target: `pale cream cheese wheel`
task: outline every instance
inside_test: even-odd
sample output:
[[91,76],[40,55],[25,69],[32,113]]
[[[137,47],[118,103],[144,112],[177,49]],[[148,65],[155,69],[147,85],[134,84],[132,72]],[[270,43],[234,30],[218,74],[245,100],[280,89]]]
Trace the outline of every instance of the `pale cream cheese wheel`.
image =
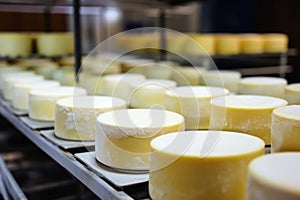
[[285,88],[285,92],[284,99],[287,100],[290,105],[296,104],[299,105],[300,103],[300,83],[293,83],[295,84],[290,84]]
[[54,121],[55,117],[55,109],[56,101],[59,99],[67,97],[76,96],[83,96],[87,94],[86,90],[82,88],[77,87],[65,86],[56,86],[58,87],[54,87],[42,89],[37,89],[30,91],[29,96],[29,116],[31,119],[45,121]]
[[287,105],[286,101],[282,99],[273,97],[254,95],[230,95],[230,96],[214,98],[211,102],[211,115],[210,128],[218,130],[233,131],[244,133],[259,137],[264,140],[267,145],[271,145],[271,123],[272,111],[276,108]]
[[75,82],[75,72],[74,67],[64,67],[56,69],[52,71],[51,72],[51,79],[59,81],[61,85],[66,86],[74,86]]
[[172,74],[171,79],[172,80],[176,81],[179,87],[180,86],[194,85],[195,86],[200,85],[204,85],[205,81],[204,80],[204,75],[206,71],[203,67],[184,66],[175,66]]
[[5,87],[4,83],[5,79],[8,79],[14,77],[32,77],[37,75],[32,71],[22,71],[24,70],[18,71],[20,70],[14,71],[15,70],[11,71],[10,71],[0,74],[0,88],[2,91],[2,93]]
[[28,110],[29,108],[29,94],[31,90],[45,88],[45,89],[48,88],[58,86],[61,84],[57,81],[49,80],[41,80],[39,81],[37,80],[35,81],[23,83],[17,83],[13,85],[12,92],[12,105],[15,109],[24,110]]
[[185,123],[186,129],[208,129],[210,122],[210,115],[211,111],[210,104],[211,99],[221,96],[229,95],[229,91],[227,89],[215,87],[197,86],[183,86],[169,89],[166,93],[165,102],[164,107],[165,105],[166,110],[172,111],[181,114],[185,117]]
[[102,76],[98,75],[90,74],[85,72],[81,72],[79,75],[79,86],[85,88],[87,91],[89,95],[102,95],[103,93],[103,80]]
[[96,118],[102,113],[113,110],[121,109],[125,109],[127,106],[126,102],[122,99],[114,97],[96,96],[75,96],[61,99],[56,102],[55,115],[55,136],[63,139],[70,140],[82,141],[95,140],[96,128]]
[[198,200],[202,199],[205,200],[246,200],[246,193],[248,170],[248,165],[252,159],[264,154],[265,143],[260,139],[252,136],[234,132],[216,131],[188,131],[182,132],[172,133],[157,137],[151,143],[152,150],[150,168],[149,191],[152,200],[179,200],[183,199]]
[[23,68],[19,66],[8,66],[4,67],[0,67],[0,88],[2,91],[3,81],[5,78],[5,77],[9,76],[9,74],[17,73],[18,72],[22,72],[20,71],[24,72]]
[[31,37],[29,34],[23,33],[12,33],[14,32],[8,33],[9,32],[5,33],[0,33],[0,56],[5,57],[12,57],[27,56],[31,55],[32,51],[32,42]]
[[288,153],[279,153],[266,155],[255,159],[250,163],[249,168],[249,175],[248,192],[247,199],[250,200],[300,200],[300,175],[299,171],[300,167],[300,153],[296,152],[290,152]]
[[271,77],[248,77],[246,78],[242,78],[239,83],[238,89],[238,93],[241,94],[249,94],[258,95],[271,96],[276,97],[283,98],[284,96],[285,89],[287,85],[287,81],[283,78]]
[[100,115],[97,119],[97,125],[95,145],[96,159],[103,164],[117,169],[130,170],[149,170],[150,158],[150,143],[152,139],[160,135],[178,131],[184,131],[184,117],[176,113],[164,110],[148,109],[126,109],[124,110],[116,110],[107,112]]
[[287,151],[300,151],[300,105],[289,105],[291,106],[286,106],[278,108],[273,111],[272,118],[271,135],[272,133],[272,152]]

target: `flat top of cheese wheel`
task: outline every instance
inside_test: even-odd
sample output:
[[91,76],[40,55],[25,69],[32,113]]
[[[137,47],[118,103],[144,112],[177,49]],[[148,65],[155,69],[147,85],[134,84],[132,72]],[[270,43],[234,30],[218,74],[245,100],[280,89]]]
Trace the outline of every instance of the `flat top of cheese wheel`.
[[273,113],[278,116],[280,116],[288,119],[300,121],[300,105],[291,105],[289,106],[285,106],[274,109]]
[[282,84],[287,84],[287,80],[282,78],[272,77],[249,77],[241,79],[240,83],[244,84],[259,85],[265,85]]
[[100,96],[73,96],[75,97],[70,97],[61,99],[56,102],[56,104],[62,106],[66,107],[83,108],[94,109],[92,108],[99,109],[104,109],[114,107],[125,107],[126,105],[126,101],[122,99],[116,97]]
[[51,80],[35,80],[31,82],[19,83],[16,84],[15,87],[22,88],[37,88],[45,86],[58,86],[61,84],[57,81]]
[[6,74],[5,75],[6,78],[13,77],[15,77],[22,76],[20,77],[25,76],[34,76],[36,75],[35,72],[31,71],[17,71],[12,73]]
[[30,95],[47,96],[67,95],[86,95],[87,93],[85,89],[77,87],[67,86],[58,86],[56,87],[47,88],[41,89],[35,89],[30,92]]
[[184,122],[184,118],[182,115],[172,112],[163,110],[155,109],[125,109],[121,110],[116,110],[104,113],[100,115],[97,119],[98,123],[107,125],[112,126],[124,128],[159,128],[167,126],[170,126]]
[[228,95],[229,93],[230,92],[226,89],[217,87],[213,87],[209,86],[210,87],[204,86],[181,86],[183,87],[178,87],[169,89],[166,93],[167,95],[172,96],[182,97],[189,98],[207,98],[221,96]]
[[289,84],[286,88],[287,90],[291,90],[300,91],[300,83],[295,83],[293,84]]
[[44,79],[44,77],[39,75],[35,75],[31,76],[25,76],[7,77],[5,80],[5,82],[10,83],[20,82],[24,82],[33,81],[40,80],[40,81]]
[[262,140],[256,137],[249,135],[240,133],[223,131],[186,131],[184,132],[177,132],[164,135],[158,137],[152,140],[151,147],[155,150],[163,152],[174,155],[194,157],[205,157],[203,158],[218,157],[235,156],[245,154],[259,150],[264,149],[265,144]]
[[228,76],[241,77],[241,73],[237,71],[231,70],[209,70],[205,72],[204,76]]
[[126,73],[122,74],[112,74],[103,76],[103,80],[117,80],[115,81],[122,80],[140,80],[145,79],[145,76],[141,74],[128,73],[124,74]]
[[168,88],[171,87],[176,87],[176,82],[174,81],[162,79],[144,79],[146,80],[142,80],[131,83],[130,86],[132,88],[136,88],[148,86],[159,86]]
[[290,153],[284,152],[286,153],[281,153],[271,154],[259,157],[255,159],[250,163],[249,168],[251,174],[257,179],[264,184],[283,190],[291,192],[295,194],[300,195],[300,175],[299,171],[300,167],[300,153],[296,152],[288,152]]
[[225,107],[236,108],[255,108],[259,109],[264,108],[273,108],[287,105],[287,101],[284,100],[279,98],[266,96],[254,95],[229,95],[231,96],[221,97],[217,97],[213,99],[212,98],[211,104],[214,105]]

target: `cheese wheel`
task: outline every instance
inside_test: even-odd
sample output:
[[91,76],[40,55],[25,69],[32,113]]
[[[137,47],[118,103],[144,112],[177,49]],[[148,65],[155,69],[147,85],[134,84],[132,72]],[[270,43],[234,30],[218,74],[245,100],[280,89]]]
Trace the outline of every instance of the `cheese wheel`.
[[287,85],[287,81],[286,80],[282,78],[270,77],[248,77],[240,80],[238,88],[238,93],[241,94],[245,94],[262,95],[283,98],[284,96],[285,89]]
[[155,63],[150,65],[144,66],[144,73],[146,77],[146,78],[151,79],[170,79],[173,71],[174,69],[172,67],[164,65],[160,65]]
[[288,36],[285,34],[264,34],[265,46],[265,52],[272,53],[282,53],[287,52],[288,48]]
[[175,200],[184,199],[197,200],[201,199],[222,200],[226,199],[231,200],[246,200],[246,195],[247,175],[248,165],[252,159],[264,154],[264,142],[258,138],[243,134],[230,132],[216,131],[188,131],[182,132],[172,133],[157,137],[151,143],[152,150],[151,157],[149,187],[149,192],[152,199],[159,200]]
[[238,36],[240,36],[241,44],[241,53],[250,54],[259,54],[264,53],[265,48],[264,43],[264,38],[262,35],[256,34],[242,34]]
[[285,89],[285,92],[284,99],[287,100],[290,105],[295,104],[300,104],[300,83],[289,84]]
[[179,86],[196,85],[203,85],[204,83],[204,77],[203,79],[204,74],[206,71],[204,68],[198,67],[184,66],[186,67],[175,67],[173,71],[171,79],[175,81]]
[[249,167],[248,196],[247,200],[265,200],[269,199],[276,200],[296,200],[300,199],[300,175],[299,171],[300,165],[300,153],[292,152],[294,153],[279,153],[266,155],[255,159],[250,163]]
[[191,55],[214,55],[215,53],[215,38],[213,35],[209,34],[203,34],[191,33],[187,35],[191,38],[186,38],[185,42],[183,46],[183,53]]
[[209,71],[205,71],[203,74],[204,78],[204,82],[209,86],[223,87],[227,89],[232,92],[237,92],[239,82],[241,78],[241,73],[237,71],[229,70],[211,70]]
[[300,151],[300,114],[299,116],[300,110],[300,105],[289,105],[291,106],[286,106],[278,108],[273,111],[272,118],[271,135],[272,133],[272,152],[285,151]]
[[151,150],[150,145],[151,140],[156,137],[163,134],[184,130],[184,117],[176,113],[163,110],[147,109],[126,109],[124,110],[117,110],[104,113],[97,118],[96,143],[95,142],[96,159],[100,162],[108,166],[119,169],[132,170],[148,170],[149,168],[150,159],[149,155]]
[[25,77],[23,76],[19,76],[7,77],[4,81],[4,83],[3,88],[4,86],[3,92],[4,98],[9,101],[13,100],[12,99],[12,94],[13,86],[20,83],[27,83],[37,81],[41,81],[45,79],[43,78],[45,77],[36,75],[34,76]]
[[240,54],[241,52],[240,40],[239,36],[232,34],[218,34],[220,35],[216,35],[216,54],[223,55],[233,55]]
[[0,56],[4,57],[8,56],[9,57],[28,56],[32,53],[32,42],[31,38],[29,34],[21,33],[0,33]]
[[229,91],[227,89],[214,87],[198,86],[181,86],[183,87],[178,87],[170,89],[166,92],[165,103],[164,105],[167,110],[175,112],[182,114],[185,118],[185,125],[186,129],[208,129],[210,122],[210,103],[211,99],[217,97],[222,96],[229,95]]
[[60,138],[70,140],[84,141],[89,140],[95,140],[96,126],[96,119],[100,114],[111,110],[122,109],[126,109],[126,102],[122,99],[114,97],[94,96],[75,96],[61,99],[56,102],[55,115],[55,135]]
[[74,68],[72,67],[65,67],[57,69],[56,69],[52,71],[51,76],[52,79],[55,80],[59,81],[61,85],[66,86],[74,86],[75,82],[75,75]]
[[210,128],[213,129],[240,132],[256,136],[264,140],[267,145],[271,144],[271,120],[272,112],[275,108],[287,105],[286,101],[282,99],[273,97],[253,95],[230,95],[232,96],[220,97],[216,98],[211,101],[211,115]]
[[36,89],[40,89],[44,88],[45,89],[51,87],[59,86],[60,84],[59,82],[50,80],[34,80],[36,81],[32,81],[23,83],[19,83],[19,82],[13,85],[12,90],[12,106],[16,109],[24,110],[28,110],[29,108],[29,94],[31,90]]
[[88,94],[91,95],[102,95],[103,93],[103,80],[102,76],[98,75],[91,74],[83,72],[79,74],[79,83],[80,87],[82,87],[86,89]]
[[129,73],[125,73],[127,74],[115,74],[103,76],[103,94],[105,95],[118,97],[123,99],[128,100],[128,99],[130,95],[130,84],[135,82],[145,80],[145,78],[143,75],[139,74]]
[[144,74],[144,68],[145,66],[154,64],[154,60],[148,59],[143,59],[129,58],[127,59],[122,59],[120,60],[121,70],[124,73],[128,72],[135,73],[139,73]]
[[2,91],[3,81],[5,78],[6,77],[10,75],[8,74],[11,74],[23,71],[22,67],[18,66],[8,66],[4,67],[0,67],[0,88]]
[[112,60],[104,60],[97,57],[93,58],[94,57],[87,57],[82,64],[82,71],[92,74],[99,75],[108,74],[112,74],[121,73],[121,67],[120,63]]
[[82,88],[77,87],[63,86],[57,86],[59,87],[55,87],[43,89],[37,89],[30,91],[29,96],[29,116],[31,119],[45,121],[54,121],[55,117],[55,109],[56,101],[59,99],[67,97],[76,96],[83,96],[87,94],[86,90]]
[[181,34],[167,34],[166,41],[166,48],[168,52],[168,53],[175,54],[180,54],[185,52],[186,44],[187,46],[186,42],[188,39],[187,35]]
[[129,106],[133,108],[150,108],[157,105],[163,106],[165,99],[165,93],[169,88],[173,88],[176,87],[176,82],[170,80],[154,79],[149,79],[144,81],[136,82],[131,84],[130,87],[131,92],[129,100]]
[[32,71],[23,71],[15,70],[17,71],[12,70],[14,71],[9,71],[6,73],[0,74],[0,87],[2,91],[3,91],[5,87],[4,83],[5,79],[8,79],[14,77],[32,77],[37,75]]

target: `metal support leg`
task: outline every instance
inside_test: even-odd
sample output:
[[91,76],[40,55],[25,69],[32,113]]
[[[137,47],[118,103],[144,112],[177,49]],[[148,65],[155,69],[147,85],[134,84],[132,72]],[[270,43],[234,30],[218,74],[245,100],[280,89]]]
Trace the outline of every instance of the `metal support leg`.
[[74,11],[73,11],[74,29],[74,35],[75,53],[75,72],[76,82],[78,82],[78,73],[80,69],[81,63],[82,50],[81,41],[81,30],[80,11],[80,0],[73,0],[73,7]]

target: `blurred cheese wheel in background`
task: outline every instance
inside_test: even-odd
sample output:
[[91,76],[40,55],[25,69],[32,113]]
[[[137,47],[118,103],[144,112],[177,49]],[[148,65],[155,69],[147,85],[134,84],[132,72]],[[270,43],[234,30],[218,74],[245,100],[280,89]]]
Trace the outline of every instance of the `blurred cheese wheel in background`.
[[144,67],[148,65],[151,65],[155,63],[155,61],[151,59],[140,59],[132,58],[130,59],[125,59],[120,61],[121,69],[122,72],[124,73],[128,72],[133,73],[137,73],[144,74]]
[[57,86],[59,87],[54,87],[43,89],[39,89],[31,90],[29,94],[29,116],[31,119],[45,121],[54,121],[55,117],[55,109],[56,101],[59,99],[67,97],[76,96],[83,96],[87,94],[86,90],[82,88],[77,87],[63,86]]
[[20,83],[19,82],[15,84],[14,85],[12,89],[12,106],[16,109],[24,110],[28,110],[29,108],[29,94],[31,90],[37,89],[48,88],[58,86],[61,84],[57,81],[49,80],[45,80],[35,81],[33,80],[32,82]]
[[192,85],[194,86],[199,85],[203,85],[204,83],[204,77],[203,79],[204,74],[206,71],[205,69],[201,67],[185,66],[175,66],[177,67],[173,67],[173,72],[171,78],[173,80],[179,85],[177,86],[183,86]]
[[215,53],[215,39],[214,35],[210,34],[201,34],[193,33],[189,33],[186,35],[190,37],[186,39],[183,46],[183,54],[196,55],[214,55]]
[[89,74],[90,73],[81,72],[79,75],[79,86],[86,89],[88,94],[91,95],[102,95],[103,93],[103,77],[99,75]]
[[265,52],[270,53],[282,53],[287,52],[288,48],[288,36],[285,34],[263,34],[264,39],[265,43]]
[[75,71],[73,67],[62,67],[51,71],[51,79],[59,81],[61,85],[66,86],[74,86],[75,82]]
[[0,34],[0,56],[3,57],[12,57],[27,56],[31,55],[32,51],[32,42],[31,37],[29,34],[23,33],[12,33],[6,32],[8,33],[3,32],[1,33]]
[[36,74],[32,71],[19,70],[21,71],[17,70],[17,71],[12,70],[14,71],[8,71],[4,73],[0,74],[0,86],[2,93],[4,89],[4,83],[6,79],[9,79],[13,77],[29,77],[36,76]]
[[168,46],[166,46],[168,53],[174,54],[178,54],[185,53],[183,49],[185,44],[186,39],[187,41],[187,36],[182,34],[178,34],[174,33],[175,34],[170,33],[168,34],[167,32],[166,40],[167,44],[166,45]]
[[232,92],[237,92],[239,82],[241,78],[241,73],[237,71],[229,70],[208,70],[203,73],[204,79],[205,84],[209,86],[223,87],[227,89]]
[[153,63],[155,64],[149,64],[143,67],[145,77],[149,79],[170,79],[173,72],[173,68],[171,66],[161,65],[157,63]]
[[230,34],[217,34],[215,35],[216,39],[216,54],[223,55],[233,55],[240,54],[241,52],[240,38],[238,35]]
[[300,83],[293,83],[295,84],[290,84],[286,87],[285,92],[284,99],[287,100],[290,105],[296,104],[300,104]]
[[255,159],[250,163],[249,168],[248,193],[247,198],[249,200],[296,200],[300,199],[300,175],[299,171],[300,165],[300,153],[292,152],[290,153],[279,153],[266,155]]
[[210,128],[213,130],[217,130],[234,131],[249,134],[260,138],[265,141],[267,145],[271,144],[271,123],[272,111],[276,108],[287,105],[286,101],[282,99],[273,97],[253,95],[230,95],[232,96],[219,97],[212,99],[211,104],[211,115]]
[[272,152],[287,151],[300,151],[300,105],[289,105],[291,106],[286,106],[278,108],[273,111],[272,118],[272,124],[271,128],[272,138]]
[[240,34],[241,44],[241,53],[250,54],[259,54],[264,53],[265,48],[264,42],[264,38],[262,35],[256,34]]
[[238,89],[238,93],[241,94],[246,94],[261,95],[277,97],[282,98],[284,97],[285,89],[287,85],[287,80],[283,79],[284,78],[270,77],[248,77],[246,78],[242,78],[239,83]]
[[151,154],[149,192],[152,199],[161,200],[187,199],[194,200],[225,200],[246,200],[246,192],[248,172],[248,164],[255,158],[264,154],[264,142],[259,138],[239,133],[222,131],[186,131],[166,134],[153,139],[151,143],[152,150]]

